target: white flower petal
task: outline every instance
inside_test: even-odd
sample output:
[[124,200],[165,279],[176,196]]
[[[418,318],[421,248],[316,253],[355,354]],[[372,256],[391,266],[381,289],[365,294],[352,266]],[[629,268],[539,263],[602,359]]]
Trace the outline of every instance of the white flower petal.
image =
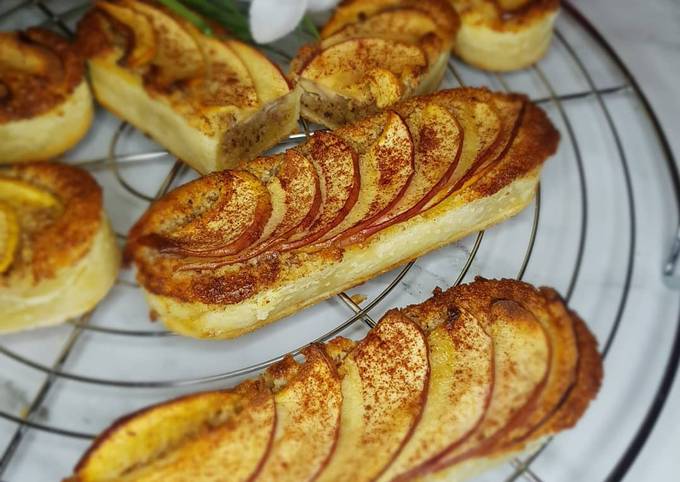
[[327,10],[333,8],[340,0],[308,0],[307,4],[308,4],[307,8],[311,11],[318,11]]
[[293,31],[303,17],[307,4],[307,0],[253,0],[250,7],[249,16],[249,20],[251,32],[256,42],[261,43],[266,43],[271,42],[284,36]]

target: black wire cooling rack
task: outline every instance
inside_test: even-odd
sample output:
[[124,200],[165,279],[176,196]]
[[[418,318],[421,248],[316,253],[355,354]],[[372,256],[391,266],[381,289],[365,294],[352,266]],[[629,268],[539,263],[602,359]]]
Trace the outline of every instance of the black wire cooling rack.
[[[526,72],[503,75],[481,73],[452,60],[443,86],[486,85],[494,89],[522,91],[547,110],[563,135],[559,154],[547,166],[533,205],[516,219],[410,263],[393,272],[242,339],[222,342],[203,342],[177,337],[151,322],[131,272],[126,268],[109,296],[94,311],[64,326],[0,338],[0,477],[8,482],[52,480],[66,475],[91,438],[115,418],[135,408],[191,391],[229,386],[315,341],[327,340],[339,334],[361,336],[387,308],[424,300],[434,286],[455,285],[476,275],[514,277],[557,287],[593,326],[607,361],[607,378],[617,378],[623,360],[653,368],[642,397],[617,442],[602,450],[598,465],[589,473],[578,458],[599,445],[598,435],[620,422],[620,415],[599,423],[594,420],[612,411],[608,401],[631,388],[624,383],[612,385],[606,381],[594,411],[578,428],[488,476],[488,480],[621,480],[630,469],[655,426],[675,378],[680,358],[680,320],[672,307],[660,311],[673,317],[655,321],[667,342],[655,344],[655,356],[629,349],[638,320],[631,306],[638,303],[641,285],[656,284],[650,307],[677,299],[663,291],[662,284],[677,285],[674,274],[680,251],[680,228],[666,260],[661,263],[663,237],[673,233],[648,224],[648,209],[661,209],[674,218],[680,211],[680,177],[661,126],[635,78],[596,28],[571,4],[565,3],[557,26],[555,42],[548,57]],[[154,198],[194,176],[187,168],[127,125],[100,111],[91,133],[69,160],[90,170],[104,187],[106,206],[121,240],[132,222]],[[88,4],[80,1],[2,1],[0,27],[11,30],[42,23],[69,35]],[[301,133],[293,135],[278,148],[303,140],[313,127],[301,123]],[[284,65],[294,49],[284,44],[272,54]],[[650,196],[648,184],[651,177],[654,190]]]

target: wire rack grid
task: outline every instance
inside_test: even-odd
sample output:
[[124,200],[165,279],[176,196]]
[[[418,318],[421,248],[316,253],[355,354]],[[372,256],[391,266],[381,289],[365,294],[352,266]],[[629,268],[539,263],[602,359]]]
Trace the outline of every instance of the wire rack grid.
[[[674,380],[680,357],[680,326],[676,296],[662,289],[663,279],[672,286],[680,245],[679,233],[664,265],[662,241],[673,238],[668,226],[652,225],[642,213],[659,208],[675,218],[680,210],[680,179],[664,133],[637,82],[608,43],[577,9],[565,2],[549,57],[523,73],[501,75],[485,74],[452,60],[443,86],[486,85],[498,90],[524,91],[548,111],[563,135],[559,154],[547,166],[533,205],[514,220],[420,259],[284,321],[233,342],[200,342],[177,337],[151,322],[130,270],[124,270],[113,291],[94,311],[62,327],[4,337],[0,342],[0,477],[5,482],[52,480],[65,475],[94,435],[119,415],[144,405],[195,390],[229,386],[292,353],[296,354],[311,341],[323,341],[339,334],[359,338],[387,308],[424,300],[435,286],[449,287],[477,275],[514,277],[556,286],[589,322],[599,338],[607,364],[607,379],[616,377],[623,362],[653,374],[633,397],[629,383],[606,383],[596,404],[579,428],[543,445],[539,450],[486,475],[483,480],[621,480],[633,464],[654,427]],[[88,138],[69,156],[71,161],[90,170],[104,187],[106,207],[122,242],[128,227],[153,199],[196,175],[138,132],[101,111]],[[9,2],[0,13],[0,27],[14,29],[41,23],[71,35],[76,21],[88,5],[81,1],[30,1]],[[635,322],[640,302],[662,316],[646,335],[656,348],[652,356],[647,346],[631,349],[632,342],[644,339]],[[627,423],[608,414],[621,394],[628,394],[636,408],[626,407]],[[301,133],[292,135],[279,148],[305,139],[313,127],[301,123]],[[602,457],[584,468],[580,458],[596,448]],[[603,433],[610,433],[613,422],[620,426],[615,437],[603,444]],[[642,302],[643,287],[653,285],[653,300]],[[648,179],[657,190],[648,196]],[[286,54],[277,53],[276,59],[286,63]]]

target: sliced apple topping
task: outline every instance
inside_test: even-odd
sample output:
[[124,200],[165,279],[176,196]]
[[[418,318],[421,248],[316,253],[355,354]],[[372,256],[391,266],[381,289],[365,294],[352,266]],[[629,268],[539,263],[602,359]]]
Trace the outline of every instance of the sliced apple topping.
[[[189,86],[193,95],[191,96],[192,100],[196,100],[204,110],[218,110],[225,107],[252,108],[258,105],[258,98],[252,77],[241,59],[226,42],[202,34],[196,30],[194,38],[202,52],[205,60],[205,70],[204,75],[192,79]],[[187,29],[194,29],[192,25],[187,25]]]
[[493,303],[488,312],[481,313],[486,320],[482,321],[493,341],[495,362],[493,392],[484,417],[479,426],[461,443],[434,462],[433,468],[440,469],[484,452],[484,448],[492,447],[514,424],[522,423],[523,419],[531,410],[544,385],[550,369],[550,345],[546,333],[533,314],[524,309],[515,301],[501,300]]
[[390,481],[396,478],[407,479],[423,465],[468,437],[481,421],[493,391],[494,381],[494,353],[492,340],[475,318],[467,313],[462,313],[453,321],[442,324],[433,329],[427,337],[430,365],[430,374],[426,403],[419,423],[403,449],[378,480]]
[[530,443],[574,425],[598,391],[602,376],[602,363],[593,335],[554,291],[513,280],[486,280],[478,278],[472,284],[456,286],[445,292],[437,289],[430,300],[401,310],[389,310],[363,340],[357,342],[339,337],[323,345],[313,344],[303,350],[304,363],[287,356],[254,381],[246,381],[231,390],[196,394],[152,407],[119,420],[96,440],[75,469],[74,482],[137,481],[172,481],[213,482],[217,480],[296,482],[300,481],[343,482],[428,480],[433,473],[450,468],[456,480],[469,476],[467,462],[492,463],[520,452]]
[[326,235],[321,240],[329,240],[344,233],[349,229],[359,225],[390,210],[400,199],[410,182],[414,171],[414,158],[413,145],[410,133],[403,119],[391,110],[387,115],[386,124],[380,136],[359,159],[361,187],[357,202],[344,220]]
[[0,72],[14,72],[18,73],[42,76],[48,76],[54,73],[54,70],[61,70],[61,64],[58,58],[48,50],[39,46],[23,41],[16,32],[0,32]]
[[8,270],[13,263],[18,244],[20,226],[14,209],[9,205],[4,202],[0,201],[0,275]]
[[242,61],[249,73],[257,93],[259,101],[263,104],[271,102],[288,93],[291,89],[286,78],[279,68],[262,53],[256,49],[242,42],[234,40],[223,40]]
[[29,182],[19,179],[2,176],[0,176],[0,201],[4,202],[15,208],[31,207],[32,208],[61,208],[61,203],[58,198],[49,192]]
[[280,245],[280,249],[290,249],[308,244],[318,239],[342,222],[353,207],[359,195],[360,186],[359,163],[357,154],[348,144],[336,135],[326,132],[317,132],[308,142],[298,148],[314,163],[318,174],[321,197],[319,213],[312,225],[304,229],[296,229],[291,233],[287,240]]
[[323,39],[321,45],[327,47],[347,39],[367,37],[378,37],[403,41],[411,43],[416,43],[424,36],[437,30],[437,26],[431,17],[425,13],[413,8],[400,8],[382,12],[345,26],[332,35]]
[[457,166],[463,142],[463,132],[455,118],[444,108],[436,104],[427,104],[423,107],[414,109],[406,119],[414,144],[414,175],[406,190],[393,207],[385,213],[356,228],[348,230],[343,236],[346,243],[358,241],[397,222],[402,222],[419,213],[426,204],[439,192],[444,189]]
[[528,5],[533,0],[498,0],[498,4],[503,10],[510,11],[516,10],[524,7]]
[[99,1],[94,5],[105,12],[113,18],[129,28],[132,33],[131,45],[125,57],[125,64],[131,68],[135,68],[144,66],[151,62],[155,57],[157,48],[156,36],[149,20],[143,14],[139,13],[132,9],[123,5],[106,1]]
[[[417,84],[417,80],[427,66],[427,60],[422,49],[416,46],[397,41],[377,38],[361,38],[343,41],[320,51],[306,66],[300,73],[300,77],[360,100],[369,98],[381,87],[388,87],[388,96],[395,92],[404,92],[413,90]],[[376,70],[390,72],[392,77],[380,72],[370,73]],[[374,85],[373,91],[364,89],[366,85]]]
[[444,187],[435,195],[425,207],[427,209],[436,205],[449,196],[460,187],[460,182],[464,177],[472,174],[472,169],[485,159],[483,158],[496,143],[501,131],[501,122],[499,116],[489,104],[471,99],[452,99],[440,105],[449,110],[459,122],[464,132],[463,146],[455,170]]
[[[304,351],[305,362],[300,366],[290,358],[285,362],[276,365],[267,373],[274,383],[277,424],[271,449],[257,480],[261,482],[295,482],[313,480],[317,473],[322,470],[334,451],[340,425],[342,398],[340,379],[334,366],[321,347],[313,346]],[[285,380],[285,387],[276,390],[279,379]]]
[[[233,255],[252,245],[260,236],[272,212],[271,200],[268,190],[258,178],[245,171],[222,171],[189,183],[174,191],[172,196],[161,201],[130,233],[130,241],[152,246],[163,252],[206,257]],[[140,226],[144,225],[144,232],[139,234]],[[182,203],[179,210],[176,202]]]
[[381,321],[369,334],[345,359],[339,369],[342,377],[342,388],[343,400],[339,438],[333,456],[318,477],[318,482],[333,481],[346,481],[357,482],[373,480],[383,471],[408,439],[420,416],[425,397],[429,374],[429,364],[425,336],[418,326],[399,312],[394,310],[384,316]]
[[[269,451],[276,424],[276,412],[273,398],[269,390],[259,390],[239,406],[234,414],[233,402],[228,400],[214,412],[216,419],[206,420],[208,427],[192,437],[183,437],[178,445],[169,447],[161,453],[115,478],[121,482],[150,482],[192,480],[198,482],[206,482],[219,480],[222,474],[229,474],[229,481],[242,482],[251,480],[257,475]],[[191,422],[190,428],[202,427],[194,418]],[[179,435],[170,435],[177,439]],[[192,413],[186,415],[197,417]],[[146,447],[142,447],[142,455]]]
[[145,16],[152,26],[156,40],[156,52],[151,62],[156,69],[154,73],[152,82],[161,86],[167,86],[177,81],[190,78],[194,78],[204,73],[205,69],[205,62],[201,50],[192,36],[185,28],[170,15],[158,8],[144,2],[133,0],[125,0],[124,5]]

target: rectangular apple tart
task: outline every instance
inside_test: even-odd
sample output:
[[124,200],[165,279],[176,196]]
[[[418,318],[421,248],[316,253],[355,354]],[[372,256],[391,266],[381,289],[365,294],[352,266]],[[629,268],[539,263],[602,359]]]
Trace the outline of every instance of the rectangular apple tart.
[[560,137],[542,110],[520,95],[493,93],[485,89],[462,88],[406,100],[381,113],[328,132],[317,132],[306,142],[283,153],[242,164],[238,169],[221,171],[183,185],[152,204],[128,234],[127,255],[137,266],[137,278],[152,308],[172,331],[198,338],[234,338],[365,281],[439,247],[515,215],[532,200],[543,162],[555,151]]
[[389,311],[360,342],[339,337],[325,344],[312,344],[303,350],[304,361],[286,357],[255,380],[243,382],[234,389],[199,393],[156,405],[120,419],[98,437],[76,467],[70,482],[143,481],[369,482],[451,480],[461,481],[539,445],[543,440],[575,425],[597,394],[602,380],[602,362],[593,336],[584,323],[551,288],[536,288],[516,280],[478,280],[436,293],[424,303]]
[[299,115],[299,91],[291,87],[280,69],[255,48],[230,38],[205,35],[187,21],[154,2],[134,0],[98,1],[78,25],[78,46],[87,58],[94,93],[99,103],[118,116],[148,134],[173,154],[201,173],[206,173],[233,166],[237,161],[254,158],[296,129]]
[[289,75],[292,81],[302,88],[301,111],[303,116],[311,121],[333,128],[384,108],[406,98],[434,91],[442,80],[460,23],[457,14],[447,0],[347,0],[342,2],[321,32],[321,39],[300,49],[291,65]]

